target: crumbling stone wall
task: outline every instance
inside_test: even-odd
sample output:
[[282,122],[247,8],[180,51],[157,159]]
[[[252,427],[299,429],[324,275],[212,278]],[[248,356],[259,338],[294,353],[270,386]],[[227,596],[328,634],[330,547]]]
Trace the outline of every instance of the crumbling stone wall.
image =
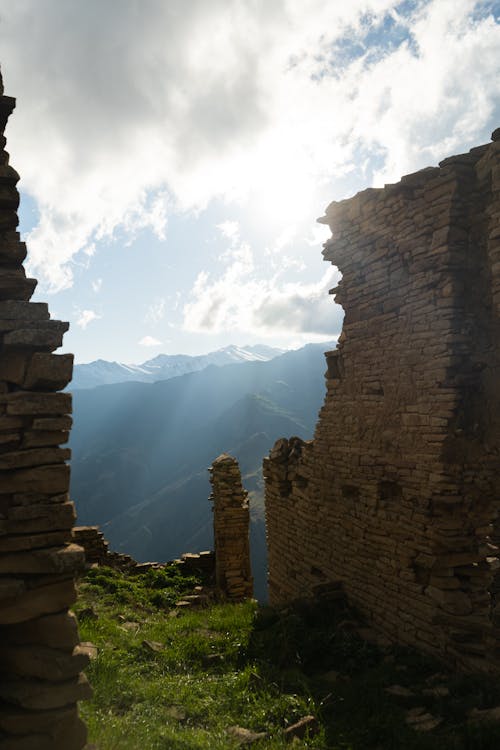
[[94,564],[103,565],[107,564],[109,553],[109,542],[105,539],[103,534],[100,530],[99,526],[74,526],[72,532],[72,537],[75,543],[81,547],[84,551],[86,564],[90,566]]
[[253,579],[251,575],[249,541],[249,516],[248,493],[243,489],[239,467],[236,459],[227,454],[222,454],[213,463],[209,470],[212,487],[212,494],[210,498],[213,502],[214,524],[215,580],[217,589],[229,599],[239,601],[251,597],[253,592]]
[[185,575],[197,575],[206,583],[212,584],[215,577],[215,556],[213,551],[203,551],[196,553],[184,553],[177,559],[165,562],[138,562],[129,555],[109,550],[109,544],[98,526],[74,526],[72,532],[72,539],[84,550],[86,567],[90,567],[94,565],[111,567],[126,572],[146,572],[150,569],[160,569],[175,562]]
[[[75,619],[68,609],[75,599],[74,574],[84,563],[83,549],[72,543],[71,531],[75,516],[73,505],[68,498],[70,450],[59,446],[67,441],[71,424],[71,395],[57,392],[69,382],[72,372],[72,355],[57,355],[52,353],[60,345],[68,324],[51,320],[46,304],[29,302],[37,281],[26,278],[22,263],[27,252],[17,233],[18,175],[9,164],[9,156],[3,149],[0,155],[0,676],[0,749],[5,750],[79,750],[86,744],[86,729],[78,717],[76,701],[90,696],[90,689],[82,672],[89,658],[81,649]],[[0,149],[5,147],[4,129],[16,101],[4,95],[0,76]]]
[[279,440],[265,463],[270,602],[278,604],[309,595],[318,582],[341,581],[348,598],[371,622],[394,641],[412,645],[464,668],[499,669],[499,620],[495,612],[497,579],[500,449],[500,129],[493,134],[493,142],[403,178],[399,184],[363,191],[351,199],[330,204],[323,219],[333,233],[325,245],[324,258],[338,266],[344,277],[333,293],[346,312],[338,349],[327,353],[326,396],[313,441]]

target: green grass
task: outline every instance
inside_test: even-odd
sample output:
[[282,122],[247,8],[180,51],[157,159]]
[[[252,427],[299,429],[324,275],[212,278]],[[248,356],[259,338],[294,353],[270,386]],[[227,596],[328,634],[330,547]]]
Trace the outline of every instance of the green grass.
[[[326,605],[315,608],[297,608],[281,613],[259,608],[255,603],[221,604],[172,616],[172,604],[196,583],[194,579],[185,579],[174,565],[166,570],[128,577],[105,568],[93,570],[81,584],[78,605],[81,638],[98,646],[98,655],[86,671],[94,690],[94,699],[80,706],[92,740],[102,750],[219,750],[239,747],[227,730],[235,725],[268,735],[251,746],[257,750],[289,747],[282,730],[309,713],[318,718],[320,733],[294,742],[293,747],[325,750],[497,750],[500,746],[499,725],[473,725],[467,718],[468,710],[500,705],[500,682],[492,678],[447,675],[440,665],[401,648],[381,651],[357,638],[346,612],[337,612]],[[407,709],[423,705],[432,715],[443,718],[441,725],[429,733],[417,733],[404,722]],[[411,689],[413,696],[401,699],[388,694],[384,688],[396,684]],[[450,695],[433,696],[423,693],[434,683],[447,686]],[[144,641],[162,644],[159,651],[150,650]],[[98,619],[81,615],[91,607]],[[336,679],[327,674],[335,669]]]

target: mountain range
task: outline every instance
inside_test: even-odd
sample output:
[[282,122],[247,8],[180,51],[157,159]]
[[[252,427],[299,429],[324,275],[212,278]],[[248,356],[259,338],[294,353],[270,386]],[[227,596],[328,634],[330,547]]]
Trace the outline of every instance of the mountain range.
[[223,348],[207,354],[194,356],[180,354],[176,355],[161,354],[141,364],[127,364],[99,359],[89,363],[75,365],[70,390],[91,388],[101,385],[125,382],[155,382],[202,370],[211,365],[221,366],[252,361],[267,361],[283,353],[284,350],[262,345],[240,347],[232,345]]
[[99,524],[115,550],[129,553],[138,560],[169,560],[187,552],[213,548],[211,507],[208,501],[210,490],[207,468],[220,453],[229,452],[239,460],[244,486],[250,491],[252,556],[257,596],[265,597],[265,538],[262,461],[278,437],[298,434],[305,439],[311,438],[324,394],[324,351],[335,345],[323,343],[288,352],[267,361],[252,361],[220,367],[212,364],[200,371],[152,383],[126,382],[73,391],[74,426],[71,433],[72,463],[72,497],[76,504],[79,524]]

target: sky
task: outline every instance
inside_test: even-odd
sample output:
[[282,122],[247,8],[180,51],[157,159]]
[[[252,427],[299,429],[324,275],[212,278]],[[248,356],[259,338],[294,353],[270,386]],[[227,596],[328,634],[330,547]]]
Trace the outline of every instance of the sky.
[[21,175],[20,230],[28,245],[27,273],[40,281],[34,299],[48,301],[52,317],[71,322],[63,350],[74,352],[76,363],[101,358],[139,364],[161,353],[205,353],[226,345],[262,343],[287,349],[337,338],[344,313],[327,293],[339,280],[339,270],[321,260],[321,248],[330,231],[315,221],[331,201],[346,198],[369,186],[380,186],[488,140],[500,121],[500,2],[465,0],[329,0],[0,0],[0,58],[6,94],[18,98],[6,132],[11,163]]

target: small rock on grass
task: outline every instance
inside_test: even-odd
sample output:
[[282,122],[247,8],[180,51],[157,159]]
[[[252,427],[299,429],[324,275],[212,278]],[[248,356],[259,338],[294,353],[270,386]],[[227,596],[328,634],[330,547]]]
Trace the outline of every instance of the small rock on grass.
[[416,707],[409,710],[406,714],[405,721],[410,727],[416,731],[423,732],[431,731],[442,723],[442,718],[433,716],[432,714],[428,713],[425,707]]
[[414,697],[415,694],[410,689],[400,685],[396,684],[385,688],[385,692],[393,696],[407,698]]
[[446,697],[450,695],[450,689],[445,685],[436,685],[422,690],[422,694],[433,697]]
[[187,716],[185,709],[181,706],[176,705],[172,705],[167,708],[166,712],[169,717],[181,722],[185,720]]
[[439,672],[440,673],[435,673],[427,678],[425,681],[427,685],[434,685],[441,682],[441,683],[446,682],[447,678],[446,674]]
[[237,726],[232,726],[227,729],[227,733],[235,739],[241,746],[245,745],[249,745],[259,740],[267,738],[267,733],[263,732],[254,732],[245,728]]
[[297,722],[284,730],[284,735],[286,739],[291,740],[296,737],[300,738],[304,738],[307,733],[311,737],[318,732],[319,727],[316,717],[309,715],[302,718]]
[[82,642],[76,647],[80,653],[86,653],[90,660],[97,658],[98,653],[98,649],[93,643],[89,642]]
[[470,721],[477,723],[496,722],[500,722],[500,706],[496,707],[482,710],[475,708],[470,711],[468,715]]
[[155,641],[147,640],[143,640],[142,642],[142,646],[146,648],[148,650],[152,652],[161,652],[164,648],[163,644]]

